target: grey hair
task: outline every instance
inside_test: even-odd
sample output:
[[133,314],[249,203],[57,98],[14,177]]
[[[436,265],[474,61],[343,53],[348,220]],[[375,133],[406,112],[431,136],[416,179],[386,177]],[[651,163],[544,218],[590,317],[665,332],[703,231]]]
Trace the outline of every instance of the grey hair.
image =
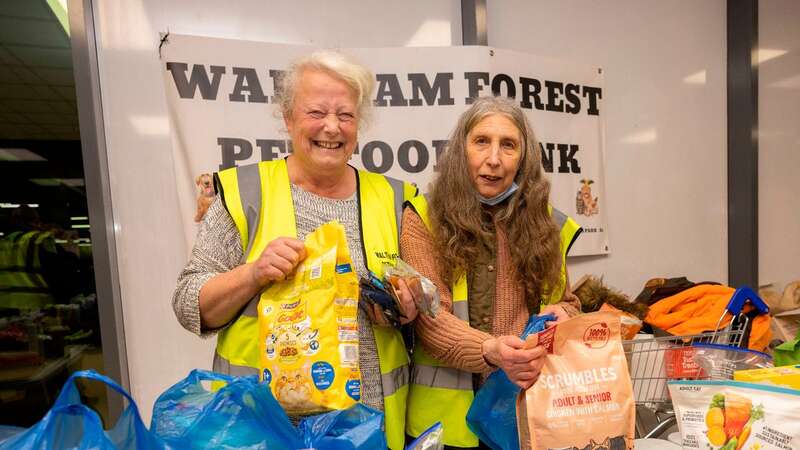
[[375,87],[375,78],[372,71],[349,55],[333,50],[321,50],[295,60],[284,74],[279,82],[280,88],[276,90],[276,101],[280,107],[280,113],[286,118],[290,117],[294,106],[294,100],[299,82],[303,73],[308,70],[323,71],[347,83],[356,96],[357,104],[357,116],[359,120],[359,127],[366,125],[371,117],[372,105],[372,94]]
[[[481,121],[488,116],[498,114],[506,116],[513,122],[520,134],[522,151],[522,156],[519,167],[523,168],[527,159],[533,158],[536,164],[541,164],[538,146],[538,141],[535,136],[532,126],[523,111],[511,98],[497,96],[474,98],[471,107],[461,115],[451,134],[448,145],[451,148],[456,149],[466,162],[465,150],[467,145],[467,137],[470,131]],[[518,170],[518,176],[521,175],[522,170]],[[466,171],[463,175],[467,175]]]

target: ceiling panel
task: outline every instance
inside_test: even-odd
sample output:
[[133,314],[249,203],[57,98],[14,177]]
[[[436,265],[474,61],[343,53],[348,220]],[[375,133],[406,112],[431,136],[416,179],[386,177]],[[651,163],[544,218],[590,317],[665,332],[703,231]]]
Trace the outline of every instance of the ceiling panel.
[[30,88],[30,85],[22,84],[12,84],[0,84],[0,100],[8,100],[12,99],[17,100],[43,100],[48,98],[48,96],[44,95],[40,92]]
[[72,70],[71,68],[66,69],[54,68],[40,68],[35,72],[48,84],[53,85],[70,86],[74,85],[74,80]]
[[0,135],[4,136],[4,139],[14,140],[35,139],[52,139],[50,133],[45,132],[41,126],[34,124],[0,124]]
[[16,58],[11,55],[11,53],[6,50],[5,49],[1,44],[0,47],[0,65],[11,64],[16,64],[17,62]]
[[18,113],[6,112],[0,112],[0,124],[4,123],[7,124],[28,124],[32,121],[27,117]]
[[22,18],[27,18],[50,19],[52,14],[43,1],[27,0],[2,0],[0,3],[0,15],[5,16],[12,16]]
[[75,90],[69,38],[45,0],[0,0],[0,140],[27,140],[78,139],[78,126]]
[[50,100],[49,103],[50,108],[55,112],[66,114],[77,115],[77,107],[75,103],[70,101],[56,101]]
[[14,44],[29,45],[46,47],[69,48],[69,42],[65,32],[61,26],[55,19],[51,21],[36,19],[28,19],[17,17],[0,16],[0,41],[7,45]]
[[7,45],[5,48],[7,52],[14,56],[23,64],[29,66],[64,68],[71,69],[72,65],[71,52],[70,48],[52,48],[12,45]]
[[7,83],[12,83],[16,84],[21,82],[21,79],[11,67],[3,64],[4,63],[0,62],[0,84]]
[[50,112],[42,112],[40,113],[25,113],[26,116],[32,120],[32,122],[45,126],[45,128],[50,129],[49,125],[69,125],[77,121],[77,118],[66,114],[61,114]]
[[49,113],[53,112],[48,101],[44,100],[25,100],[10,99],[3,101],[8,107],[11,112],[22,113]]
[[16,65],[7,66],[20,78],[20,83],[27,84],[38,84],[43,83],[41,79],[36,73],[33,69],[23,66]]
[[52,86],[53,90],[57,91],[61,99],[73,101],[76,101],[76,95],[75,88],[71,86]]

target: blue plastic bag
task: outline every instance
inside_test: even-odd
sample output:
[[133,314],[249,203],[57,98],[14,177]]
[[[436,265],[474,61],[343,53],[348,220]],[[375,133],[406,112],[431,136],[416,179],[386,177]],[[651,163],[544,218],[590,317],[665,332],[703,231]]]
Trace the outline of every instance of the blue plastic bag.
[[[54,404],[43,419],[30,428],[0,443],[0,450],[56,450],[60,449],[81,450],[109,450],[113,449],[132,450],[161,450],[169,448],[159,439],[149,432],[142,421],[134,401],[126,391],[111,379],[99,374],[93,370],[74,372],[66,382]],[[75,378],[82,378],[100,381],[121,394],[129,401],[129,405],[122,414],[112,429],[104,431],[102,422],[95,411],[81,402],[80,395],[74,382]]]
[[[293,450],[304,447],[298,432],[271,393],[268,384],[259,384],[255,375],[247,377],[236,377],[200,370],[193,370],[187,377],[165,391],[155,402],[151,422],[151,431],[176,448],[189,449],[244,448],[254,449],[261,448]],[[203,387],[202,381],[224,382],[224,386],[212,393]]]
[[357,404],[345,410],[334,411],[306,418],[298,425],[304,441],[304,448],[320,450],[359,450],[386,449],[387,445],[382,428],[384,414],[361,404]]
[[[489,376],[484,384],[477,391],[467,415],[467,423],[472,432],[476,434],[480,440],[495,450],[519,450],[518,431],[516,420],[516,398],[521,389],[511,382],[503,370],[497,370]],[[540,316],[535,315],[531,316],[521,337],[525,339],[529,334],[537,333],[545,329],[546,322],[556,320],[555,316],[551,314]]]
[[[313,447],[318,450],[369,450],[386,447],[385,437],[382,431],[383,413],[358,404],[346,410],[334,411],[306,418],[295,428],[282,408],[274,398],[267,383],[258,383],[256,376],[242,377],[231,376],[195,369],[187,377],[164,392],[155,402],[151,425],[151,430],[174,448],[187,449],[246,448],[248,449],[293,450]],[[224,386],[213,392],[203,388],[203,381],[223,382]]]
[[0,445],[4,441],[26,430],[26,428],[19,427],[6,425],[0,425]]
[[437,422],[418,437],[405,447],[405,450],[441,450],[445,447],[443,442],[444,435],[444,430],[441,422]]

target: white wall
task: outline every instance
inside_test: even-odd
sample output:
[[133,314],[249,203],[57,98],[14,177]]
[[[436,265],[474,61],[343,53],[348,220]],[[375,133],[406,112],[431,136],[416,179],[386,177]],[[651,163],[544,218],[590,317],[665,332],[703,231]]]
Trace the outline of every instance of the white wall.
[[[612,251],[609,257],[585,258],[571,264],[572,278],[588,272],[605,275],[608,283],[634,295],[648,277],[686,275],[695,280],[708,279],[726,281],[725,104],[725,1],[618,1],[611,3],[489,0],[488,11],[489,45],[602,66],[605,72],[606,183]],[[160,31],[277,42],[349,47],[460,44],[460,2],[397,1],[285,1],[131,0],[123,2],[99,1],[96,9],[102,94],[117,241],[131,388],[147,419],[155,396],[194,367],[209,367],[213,342],[203,342],[183,330],[175,321],[170,304],[174,283],[189,251],[181,236],[161,67],[156,48]],[[684,80],[691,75],[704,82],[694,85]]]
[[686,275],[690,280],[727,282],[726,93],[726,2],[722,0],[706,1],[617,0],[613,2],[568,1],[489,0],[488,5],[488,45],[602,66],[605,78],[604,101],[606,124],[606,163],[605,180],[611,255],[604,257],[573,258],[568,262],[572,281],[586,273],[604,275],[606,283],[635,297],[649,277]]
[[800,201],[798,197],[798,182],[800,178],[800,128],[797,121],[800,116],[800,25],[800,2],[792,0],[770,0],[759,2],[759,42],[761,62],[758,69],[759,125],[759,277],[761,284],[772,283],[780,293],[788,282],[800,279]]

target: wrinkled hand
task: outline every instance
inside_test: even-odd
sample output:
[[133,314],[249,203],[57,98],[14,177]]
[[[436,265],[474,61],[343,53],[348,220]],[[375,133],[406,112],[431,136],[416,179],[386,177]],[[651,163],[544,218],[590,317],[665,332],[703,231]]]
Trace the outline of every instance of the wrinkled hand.
[[[398,282],[398,287],[395,291],[398,295],[400,302],[401,312],[404,317],[400,317],[400,324],[404,325],[413,321],[418,316],[418,310],[413,300],[413,296],[404,280],[400,279]],[[379,305],[371,304],[367,310],[369,314],[371,321],[377,325],[382,326],[392,326],[385,317]]]
[[545,349],[534,342],[526,342],[516,336],[507,335],[490,339],[484,342],[482,346],[484,357],[488,362],[502,369],[513,383],[523,389],[530,387],[538,378],[544,363]]
[[280,237],[270,242],[260,255],[258,259],[253,262],[251,272],[255,283],[262,287],[270,282],[275,281],[283,280],[293,272],[295,268],[306,256],[305,246],[302,241],[296,239],[285,237]]
[[556,304],[551,304],[541,308],[539,315],[553,314],[557,319],[554,321],[550,321],[546,323],[546,327],[549,328],[570,318],[564,309],[560,306]]
[[404,325],[413,321],[418,316],[418,310],[408,286],[404,280],[401,277],[398,281],[398,288],[397,292],[400,302],[402,316],[406,316],[400,318],[400,323]]

